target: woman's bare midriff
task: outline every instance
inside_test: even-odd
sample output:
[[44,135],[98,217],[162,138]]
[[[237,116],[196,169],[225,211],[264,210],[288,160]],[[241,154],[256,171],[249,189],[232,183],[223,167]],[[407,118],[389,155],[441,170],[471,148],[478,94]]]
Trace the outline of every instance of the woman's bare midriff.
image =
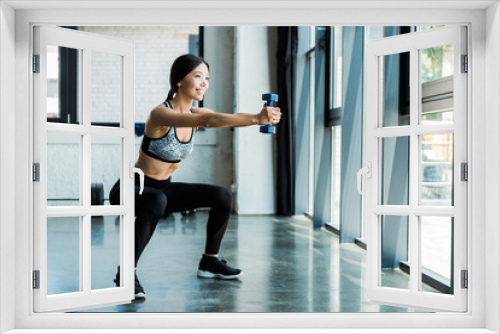
[[167,180],[180,165],[180,163],[172,163],[164,162],[148,156],[139,149],[139,157],[135,165],[136,168],[140,168],[144,173],[147,176],[156,180]]

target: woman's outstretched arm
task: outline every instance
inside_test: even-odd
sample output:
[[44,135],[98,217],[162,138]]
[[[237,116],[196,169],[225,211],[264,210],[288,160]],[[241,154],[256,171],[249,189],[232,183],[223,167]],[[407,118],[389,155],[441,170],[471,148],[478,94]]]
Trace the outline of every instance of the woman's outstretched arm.
[[241,113],[233,114],[218,113],[205,108],[193,108],[194,113],[178,113],[167,107],[160,105],[153,110],[150,115],[150,119],[151,125],[157,126],[190,127],[203,127],[207,128],[247,126],[256,125],[277,124],[282,116],[279,108],[264,106],[260,113],[254,114]]

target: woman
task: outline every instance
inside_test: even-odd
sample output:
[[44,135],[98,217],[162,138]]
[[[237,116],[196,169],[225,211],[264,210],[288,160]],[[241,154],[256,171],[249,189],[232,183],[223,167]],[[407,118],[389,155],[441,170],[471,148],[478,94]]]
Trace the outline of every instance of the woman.
[[[227,114],[217,113],[209,109],[192,107],[193,100],[202,101],[205,93],[209,87],[209,65],[204,59],[188,53],[176,59],[172,66],[170,76],[170,89],[166,101],[151,111],[145,125],[144,137],[135,166],[145,173],[144,192],[139,196],[139,177],[135,181],[135,212],[136,216],[135,227],[135,266],[154,232],[158,222],[165,214],[186,211],[202,207],[210,208],[207,226],[207,236],[204,253],[199,264],[197,276],[207,278],[234,279],[243,274],[241,270],[229,266],[218,257],[220,245],[228,224],[232,203],[232,195],[227,189],[213,185],[178,183],[171,182],[171,176],[193,149],[193,138],[198,127],[237,127],[255,125],[277,124],[280,120],[281,114],[279,108],[264,106],[258,114]],[[110,191],[110,202],[114,205],[120,204],[119,180]],[[144,290],[135,275],[135,298],[145,298]],[[119,286],[119,272],[114,282]]]

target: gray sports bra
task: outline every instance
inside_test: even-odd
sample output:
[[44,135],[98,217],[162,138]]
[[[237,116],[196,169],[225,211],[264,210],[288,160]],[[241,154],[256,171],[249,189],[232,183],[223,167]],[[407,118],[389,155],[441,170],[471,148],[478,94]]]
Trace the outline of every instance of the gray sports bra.
[[[193,139],[196,128],[192,127],[191,139],[187,142],[183,142],[178,139],[176,132],[175,127],[170,127],[166,135],[160,138],[150,138],[144,135],[141,145],[141,150],[147,155],[164,162],[173,163],[177,163],[184,159],[192,152],[193,146]],[[165,106],[172,108],[171,107],[168,102],[164,102]]]

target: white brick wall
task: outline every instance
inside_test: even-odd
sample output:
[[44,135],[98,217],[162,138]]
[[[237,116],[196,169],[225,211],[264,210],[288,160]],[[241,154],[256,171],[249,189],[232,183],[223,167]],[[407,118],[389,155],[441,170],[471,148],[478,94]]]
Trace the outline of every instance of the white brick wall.
[[[149,111],[165,99],[169,89],[169,78],[170,66],[178,56],[189,52],[189,34],[198,34],[199,26],[154,26],[114,27],[101,26],[97,27],[80,27],[84,31],[126,39],[132,41],[135,45],[135,122],[145,122]],[[115,122],[119,121],[118,106],[118,91],[119,87],[115,82],[120,78],[117,74],[119,64],[113,56],[97,54],[92,64],[92,121],[97,122]]]
[[121,103],[120,99],[121,85],[121,57],[117,55],[108,54],[92,51],[91,56],[91,122],[111,122],[120,123],[120,108]]

